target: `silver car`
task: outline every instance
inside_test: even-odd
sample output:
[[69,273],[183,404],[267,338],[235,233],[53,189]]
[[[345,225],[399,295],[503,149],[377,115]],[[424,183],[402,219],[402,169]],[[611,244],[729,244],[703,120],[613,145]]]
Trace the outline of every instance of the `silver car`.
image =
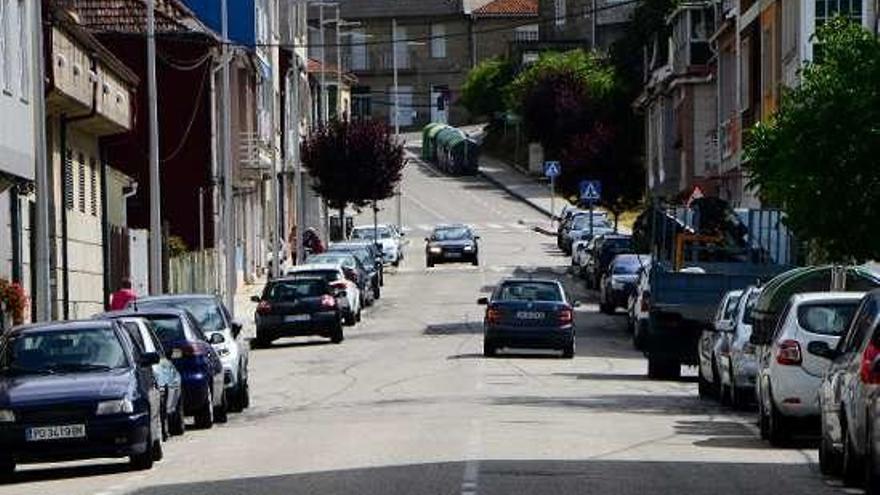
[[755,400],[755,384],[758,368],[758,363],[755,346],[749,342],[752,333],[753,319],[753,309],[761,292],[760,288],[752,286],[745,290],[738,305],[735,323],[733,331],[724,335],[727,340],[725,344],[728,349],[728,354],[720,360],[721,371],[720,378],[720,396],[722,403],[730,404],[737,408],[742,407]]
[[739,303],[743,294],[742,289],[726,292],[718,306],[713,321],[712,327],[704,330],[698,342],[699,366],[699,372],[698,381],[700,398],[718,396],[721,386],[721,375],[719,362],[729,354],[729,340],[726,335],[734,330]]

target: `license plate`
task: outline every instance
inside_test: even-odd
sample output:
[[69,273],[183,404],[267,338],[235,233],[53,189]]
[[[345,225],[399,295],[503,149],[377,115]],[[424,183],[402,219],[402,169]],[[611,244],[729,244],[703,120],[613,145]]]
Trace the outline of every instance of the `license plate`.
[[34,427],[26,429],[26,440],[30,442],[85,438],[86,432],[84,424],[76,424],[72,425],[66,425],[42,427]]
[[310,321],[311,317],[310,315],[306,314],[302,315],[296,315],[286,316],[285,318],[285,322],[299,322]]
[[462,257],[462,253],[456,252],[448,252],[444,254],[446,255],[445,256],[449,258],[458,258]]
[[541,312],[520,311],[516,313],[516,318],[524,320],[539,320],[545,318],[545,313]]

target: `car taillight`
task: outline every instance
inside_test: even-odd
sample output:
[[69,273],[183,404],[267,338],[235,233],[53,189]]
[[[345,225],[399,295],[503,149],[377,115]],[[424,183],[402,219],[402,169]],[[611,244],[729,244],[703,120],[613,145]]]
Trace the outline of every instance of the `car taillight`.
[[332,295],[326,294],[321,297],[321,306],[325,308],[331,308],[336,307],[336,300]]
[[256,311],[260,314],[265,314],[271,311],[272,308],[270,303],[267,301],[261,301],[258,305]]
[[880,373],[875,372],[873,365],[874,361],[880,353],[880,347],[874,344],[873,339],[868,345],[863,354],[860,369],[860,377],[863,383],[868,384],[880,384]]
[[776,356],[777,363],[783,365],[800,365],[802,362],[802,357],[800,344],[794,340],[785,340],[780,343]]
[[487,323],[492,324],[496,324],[500,323],[501,317],[501,311],[495,308],[488,308],[486,314],[486,319]]
[[573,320],[573,313],[572,309],[568,308],[564,308],[559,312],[558,317],[558,322],[563,325],[571,324]]
[[200,346],[196,344],[191,343],[187,343],[173,349],[171,357],[173,359],[178,359],[186,357],[196,357],[204,355],[205,353],[204,349]]
[[650,302],[650,294],[645,292],[642,296],[641,305],[641,311],[644,312],[649,312],[651,303]]
[[331,287],[338,290],[346,290],[347,286],[346,282],[342,281],[338,281],[331,283]]

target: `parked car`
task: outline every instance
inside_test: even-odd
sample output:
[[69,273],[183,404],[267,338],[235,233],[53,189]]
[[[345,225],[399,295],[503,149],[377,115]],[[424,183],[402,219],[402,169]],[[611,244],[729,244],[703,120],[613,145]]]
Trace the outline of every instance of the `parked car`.
[[878,460],[877,449],[879,444],[877,404],[878,388],[880,381],[880,333],[880,291],[874,290],[864,297],[846,330],[835,348],[823,340],[807,343],[807,353],[832,361],[822,381],[819,394],[821,437],[819,451],[820,467],[823,473],[842,474],[846,485],[860,484],[867,476],[869,488],[876,489]]
[[[377,280],[380,287],[384,285],[384,266],[385,262],[382,250],[375,242],[359,240],[352,240],[348,241],[331,243],[331,251],[352,251],[362,249],[366,250],[370,259],[371,259],[378,275]],[[364,264],[368,264],[365,259]],[[376,299],[380,298],[377,295]]]
[[352,240],[374,241],[381,245],[383,259],[384,263],[390,264],[397,267],[404,258],[403,243],[403,233],[399,232],[392,226],[380,224],[376,226],[368,225],[355,227],[352,231],[351,236]]
[[381,298],[381,282],[383,262],[376,253],[374,244],[352,243],[334,243],[330,245],[327,254],[342,253],[347,253],[356,257],[367,274],[368,287],[364,290],[371,290],[373,294],[373,300]]
[[183,435],[185,428],[182,377],[168,357],[158,337],[155,333],[151,322],[143,318],[122,317],[118,319],[142,353],[156,353],[159,357],[159,362],[151,367],[160,391],[161,399],[162,436],[164,441],[169,436]]
[[633,345],[635,349],[640,350],[641,343],[640,339],[646,334],[646,325],[648,324],[650,308],[650,290],[649,279],[652,264],[645,264],[639,271],[636,283],[628,305],[628,329],[633,335]]
[[630,236],[617,234],[605,234],[597,237],[592,249],[586,259],[586,264],[584,268],[587,285],[592,288],[599,289],[602,277],[607,273],[608,267],[616,255],[632,252],[632,240]]
[[571,261],[572,273],[579,276],[583,277],[584,273],[584,269],[587,263],[587,258],[589,257],[595,243],[595,237],[587,235],[585,239],[576,240],[572,246]]
[[323,336],[338,344],[344,340],[342,306],[347,295],[345,291],[336,290],[322,277],[302,277],[290,278],[286,277],[270,281],[266,285],[261,296],[255,296],[251,299],[258,304],[255,315],[256,329],[256,344],[261,347],[269,346],[273,341],[283,337],[312,336]]
[[719,344],[727,351],[718,361],[720,368],[720,398],[723,403],[732,405],[737,408],[743,407],[755,399],[755,383],[757,375],[758,363],[757,349],[750,341],[754,321],[753,310],[762,289],[750,285],[744,291],[737,308],[737,312],[732,331],[723,333],[718,336],[725,341]]
[[162,457],[162,445],[160,392],[151,367],[160,362],[157,353],[141,353],[118,321],[89,320],[30,325],[11,329],[0,340],[0,474],[9,475],[16,469],[17,464],[111,457],[128,457],[132,469],[148,469]]
[[365,266],[354,254],[340,251],[310,256],[305,260],[306,264],[340,264],[347,279],[353,282],[358,286],[361,306],[366,307],[373,306],[375,299],[375,293],[373,289],[373,272]]
[[605,220],[593,215],[592,227],[590,223],[591,214],[587,213],[574,215],[563,232],[562,249],[566,254],[572,254],[573,250],[573,245],[576,241],[585,239],[614,232],[613,227]]
[[346,296],[343,300],[343,304],[342,311],[345,324],[349,326],[354,326],[357,322],[361,321],[362,314],[360,289],[357,284],[346,278],[341,264],[310,264],[294,267],[287,271],[287,278],[307,277],[305,278],[320,277],[327,281],[332,287],[338,291],[345,291]]
[[823,342],[830,348],[836,348],[841,335],[848,327],[864,294],[855,292],[796,293],[790,300],[783,312],[772,341],[761,356],[756,389],[758,397],[760,423],[762,433],[773,445],[780,445],[787,441],[795,428],[809,422],[818,424],[820,413],[818,394],[822,379],[830,365],[830,360],[805,351],[812,343]]
[[[234,320],[223,302],[216,295],[196,294],[179,294],[138,298],[136,302],[138,309],[166,307],[182,309],[187,311],[193,316],[218,355],[223,365],[226,391],[231,412],[239,412],[250,406],[249,371],[249,346],[241,334],[243,326],[239,321]],[[219,334],[222,339],[214,336]]]
[[97,318],[141,317],[150,321],[168,356],[181,376],[183,387],[184,411],[186,415],[194,417],[196,428],[210,429],[216,423],[226,423],[229,406],[228,398],[226,393],[223,364],[213,345],[221,344],[222,334],[214,333],[209,339],[203,332],[199,324],[189,311],[182,309],[156,306],[148,308],[139,306],[137,310],[131,309],[100,314]]
[[508,279],[500,283],[489,298],[483,297],[478,300],[479,304],[486,306],[484,322],[484,356],[494,357],[499,349],[506,348],[552,349],[561,351],[564,358],[573,358],[575,350],[574,309],[578,304],[569,300],[561,283],[554,280],[528,279]]
[[469,262],[475,266],[479,266],[479,247],[478,242],[480,237],[473,232],[470,227],[459,224],[436,226],[429,237],[425,238],[426,265],[430,268],[438,263],[455,262]]
[[729,340],[724,335],[734,330],[738,306],[743,294],[743,290],[734,290],[726,293],[719,304],[711,327],[704,330],[699,341],[698,391],[701,398],[716,396],[720,393],[720,370],[719,361],[727,356],[729,352]]
[[600,311],[607,314],[613,314],[618,307],[626,307],[628,299],[634,291],[640,269],[650,262],[650,255],[638,254],[622,254],[614,257],[609,266],[607,273],[603,276],[600,291]]

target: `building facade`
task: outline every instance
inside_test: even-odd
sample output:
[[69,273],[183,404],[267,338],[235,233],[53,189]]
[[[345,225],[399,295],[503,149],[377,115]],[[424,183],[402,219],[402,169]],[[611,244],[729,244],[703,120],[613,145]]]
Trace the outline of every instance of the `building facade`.
[[542,21],[540,31],[540,41],[547,43],[566,43],[577,42],[583,47],[606,51],[612,44],[623,36],[627,25],[631,19],[636,7],[636,3],[617,0],[539,0],[540,17]]

